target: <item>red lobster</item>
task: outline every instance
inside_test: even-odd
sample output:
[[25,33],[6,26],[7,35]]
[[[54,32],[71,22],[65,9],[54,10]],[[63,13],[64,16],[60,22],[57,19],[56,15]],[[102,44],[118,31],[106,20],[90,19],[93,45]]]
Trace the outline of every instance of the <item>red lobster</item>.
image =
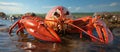
[[[26,29],[27,32],[33,36],[39,39],[52,42],[61,42],[61,40],[59,36],[56,32],[61,31],[65,31],[71,33],[78,33],[80,34],[80,38],[82,38],[82,35],[85,35],[81,33],[83,32],[87,35],[89,36],[92,41],[98,41],[103,43],[107,43],[105,44],[112,42],[113,40],[113,36],[110,30],[107,28],[105,23],[101,20],[100,21],[100,16],[95,16],[97,17],[93,18],[90,16],[79,18],[74,20],[72,19],[73,17],[71,14],[65,7],[61,6],[56,6],[58,7],[55,7],[51,10],[49,11],[44,20],[39,17],[33,16],[24,16],[19,20],[13,24],[10,28],[9,33],[10,34],[13,28],[17,25],[18,25],[19,29],[17,31],[17,35],[18,33],[18,32],[24,30],[22,29]],[[96,31],[98,35],[98,36],[97,38],[94,34],[93,36],[93,29],[96,29]]]

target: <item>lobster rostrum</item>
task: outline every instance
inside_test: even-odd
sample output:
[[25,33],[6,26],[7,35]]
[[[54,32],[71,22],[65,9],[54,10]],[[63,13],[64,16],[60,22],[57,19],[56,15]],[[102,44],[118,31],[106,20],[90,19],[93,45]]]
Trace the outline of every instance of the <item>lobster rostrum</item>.
[[[32,16],[28,15],[30,16],[24,16],[19,20],[12,25],[9,30],[9,34],[11,33],[13,28],[17,25],[18,25],[19,29],[17,30],[17,34],[24,29],[26,29],[27,32],[33,36],[39,39],[52,42],[61,42],[61,40],[58,34],[60,33],[57,34],[58,31],[63,31],[71,33],[78,33],[80,34],[80,38],[84,37],[82,36],[85,35],[89,36],[91,40],[95,42],[98,41],[102,43],[107,43],[105,44],[112,42],[113,40],[113,36],[111,32],[107,27],[105,23],[101,20],[100,21],[100,16],[96,16],[93,18],[90,16],[80,18],[76,19],[73,20],[74,17],[71,14],[65,7],[61,6],[56,6],[58,7],[55,7],[49,11],[45,18],[46,19],[41,19],[40,17]],[[93,33],[94,28],[96,30],[97,34],[97,35],[96,37]],[[85,34],[82,33],[84,32]]]

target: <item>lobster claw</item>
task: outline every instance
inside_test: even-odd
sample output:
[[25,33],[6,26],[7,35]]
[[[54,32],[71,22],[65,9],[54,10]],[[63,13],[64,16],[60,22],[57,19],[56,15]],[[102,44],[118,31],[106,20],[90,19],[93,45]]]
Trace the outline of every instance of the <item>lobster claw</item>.
[[38,27],[34,28],[28,28],[26,29],[28,33],[29,33],[33,36],[39,39],[52,42],[61,42],[61,40],[57,34],[56,34],[54,30],[48,27],[44,27],[46,26],[44,24],[40,24],[39,22]]
[[94,23],[94,27],[95,27],[98,34],[99,39],[103,41],[105,41],[103,42],[107,44],[113,41],[113,36],[111,32],[106,26],[106,25],[103,21],[99,20],[98,20]]

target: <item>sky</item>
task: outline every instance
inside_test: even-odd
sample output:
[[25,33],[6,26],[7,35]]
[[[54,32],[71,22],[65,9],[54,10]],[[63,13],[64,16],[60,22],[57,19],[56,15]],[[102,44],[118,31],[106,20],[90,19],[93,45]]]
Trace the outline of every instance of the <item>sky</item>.
[[28,12],[41,13],[46,13],[51,9],[56,6],[63,6],[67,8],[68,8],[69,11],[74,13],[77,12],[81,13],[84,12],[117,12],[115,11],[120,12],[120,0],[0,0],[0,12],[4,12],[8,14],[17,14],[15,13],[19,14],[23,14]]

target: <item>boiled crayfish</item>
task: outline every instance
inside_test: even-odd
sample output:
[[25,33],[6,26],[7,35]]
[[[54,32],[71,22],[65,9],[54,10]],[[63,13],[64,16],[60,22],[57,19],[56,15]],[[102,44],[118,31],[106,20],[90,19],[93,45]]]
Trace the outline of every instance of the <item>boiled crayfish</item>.
[[[112,42],[113,40],[113,36],[111,32],[107,27],[105,23],[101,20],[100,21],[100,16],[96,16],[93,18],[90,16],[80,18],[73,20],[73,16],[71,14],[65,7],[61,6],[56,6],[58,7],[55,7],[51,10],[49,11],[44,20],[39,17],[35,16],[29,16],[31,15],[26,16],[22,16],[22,18],[16,22],[10,27],[9,34],[10,34],[13,28],[17,25],[18,25],[19,29],[17,31],[17,35],[18,33],[18,32],[24,30],[22,29],[26,29],[27,32],[33,36],[37,38],[45,41],[56,42],[61,42],[61,40],[58,34],[56,33],[59,31],[64,31],[70,33],[79,33],[80,35],[80,37],[81,39],[84,34],[83,33],[84,31],[85,35],[89,36],[92,41],[98,41],[103,43],[107,43],[105,44]],[[97,35],[96,37],[93,33],[93,29],[95,29],[97,33]]]

